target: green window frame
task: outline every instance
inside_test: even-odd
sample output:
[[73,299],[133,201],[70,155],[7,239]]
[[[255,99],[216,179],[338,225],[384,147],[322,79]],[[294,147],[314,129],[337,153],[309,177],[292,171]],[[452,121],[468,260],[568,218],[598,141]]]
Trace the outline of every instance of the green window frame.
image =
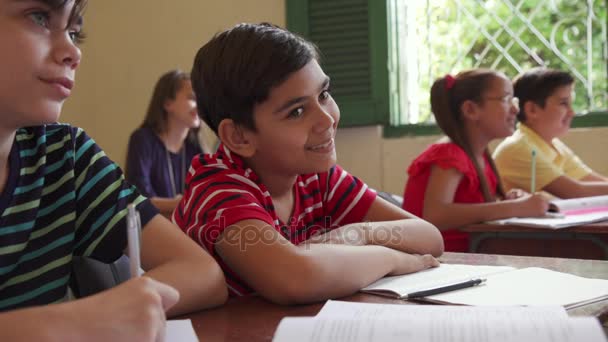
[[342,114],[341,119],[341,126],[388,125],[390,116],[389,93],[389,76],[386,62],[388,58],[387,15],[386,2],[375,0],[286,0],[286,16],[288,29],[301,35],[314,42],[321,50],[321,64],[325,72],[330,76],[333,90],[332,94],[339,106]]

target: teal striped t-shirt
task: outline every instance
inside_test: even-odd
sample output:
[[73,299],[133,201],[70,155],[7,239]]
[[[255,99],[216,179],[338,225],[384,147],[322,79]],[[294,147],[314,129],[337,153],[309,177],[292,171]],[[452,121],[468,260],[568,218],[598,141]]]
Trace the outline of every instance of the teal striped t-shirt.
[[136,189],[125,181],[120,169],[82,129],[63,124],[54,124],[18,129],[9,157],[10,168],[8,178],[0,199],[0,311],[61,301],[65,297],[70,276],[72,256],[87,256],[105,262],[111,262],[121,256],[126,244],[126,208],[128,203],[135,203],[141,213],[142,225],[150,220],[157,212],[150,202],[138,193]]

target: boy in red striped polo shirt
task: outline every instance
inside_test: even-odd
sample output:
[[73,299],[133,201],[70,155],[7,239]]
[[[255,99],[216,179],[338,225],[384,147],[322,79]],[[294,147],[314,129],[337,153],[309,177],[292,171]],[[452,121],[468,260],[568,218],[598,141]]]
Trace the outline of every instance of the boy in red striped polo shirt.
[[438,230],[432,225],[381,199],[360,180],[352,176],[336,164],[334,140],[340,112],[330,93],[330,81],[319,65],[318,51],[313,44],[294,34],[270,24],[240,24],[215,36],[197,52],[192,72],[192,81],[201,117],[217,134],[222,143],[215,155],[201,155],[194,159],[187,178],[187,188],[182,201],[173,215],[173,220],[195,241],[214,256],[223,268],[231,296],[241,296],[255,292],[274,302],[286,304],[311,302],[349,295],[381,277],[408,273],[439,265],[434,257],[443,254],[443,242]]

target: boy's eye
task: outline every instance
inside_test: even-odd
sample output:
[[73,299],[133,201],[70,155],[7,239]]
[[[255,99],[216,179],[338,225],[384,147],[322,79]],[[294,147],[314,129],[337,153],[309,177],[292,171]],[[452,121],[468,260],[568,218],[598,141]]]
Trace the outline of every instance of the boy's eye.
[[81,44],[84,40],[84,35],[82,31],[70,31],[69,34],[71,41],[76,44]]
[[289,112],[288,117],[289,118],[297,118],[302,116],[303,112],[304,111],[302,107],[299,107]]
[[34,12],[29,14],[30,17],[33,22],[38,25],[44,27],[48,27],[49,18],[49,14],[45,12],[37,11],[39,12]]
[[329,89],[322,91],[319,97],[320,99],[325,100],[329,98],[330,97],[330,93]]

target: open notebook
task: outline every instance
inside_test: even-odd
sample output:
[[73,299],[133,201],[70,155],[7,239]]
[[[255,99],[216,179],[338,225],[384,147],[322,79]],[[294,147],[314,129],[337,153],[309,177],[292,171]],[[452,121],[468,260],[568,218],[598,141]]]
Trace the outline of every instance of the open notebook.
[[316,317],[287,317],[281,321],[272,341],[278,342],[289,341],[326,341],[330,342],[351,341],[415,341],[419,342],[432,341],[461,342],[503,341],[570,342],[579,341],[594,342],[607,341],[597,320],[593,317],[579,318],[569,318],[562,307],[476,307],[374,304],[328,301]]
[[557,305],[571,308],[602,300],[608,299],[608,280],[584,278],[570,274],[534,267],[520,269],[504,266],[482,266],[472,265],[442,264],[438,267],[425,270],[416,273],[398,276],[385,277],[360,290],[364,292],[398,298],[407,299],[410,293],[431,289],[475,278],[484,278],[485,282],[479,285],[416,299],[440,304],[489,305]]
[[487,223],[500,224],[509,224],[533,227],[555,229],[563,228],[604,221],[608,220],[608,196],[595,196],[561,200],[553,200],[550,204],[550,213],[558,213],[562,215],[551,214],[541,218],[513,218],[491,221]]

